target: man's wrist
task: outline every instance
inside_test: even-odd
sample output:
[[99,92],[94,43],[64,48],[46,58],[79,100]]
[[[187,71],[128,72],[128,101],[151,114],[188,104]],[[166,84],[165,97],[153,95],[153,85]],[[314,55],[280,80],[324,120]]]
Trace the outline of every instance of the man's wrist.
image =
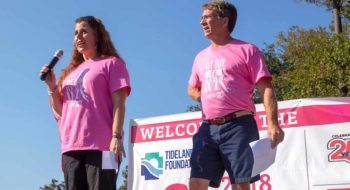
[[120,140],[122,139],[122,135],[119,133],[113,133],[112,137],[117,139]]

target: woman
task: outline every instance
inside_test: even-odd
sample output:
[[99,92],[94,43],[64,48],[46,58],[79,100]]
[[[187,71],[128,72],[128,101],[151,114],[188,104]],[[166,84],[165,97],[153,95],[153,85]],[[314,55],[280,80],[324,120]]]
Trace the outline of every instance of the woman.
[[[77,19],[75,25],[73,54],[69,65],[63,70],[59,79],[56,84],[56,78],[52,69],[45,79],[47,85],[50,98],[50,103],[59,127],[65,183],[68,190],[75,189],[83,190],[87,189],[102,190],[116,189],[116,181],[117,175],[115,170],[101,170],[102,156],[102,151],[107,150],[113,151],[116,155],[120,163],[125,155],[123,144],[122,133],[125,111],[125,101],[131,90],[130,85],[129,75],[123,60],[118,54],[115,49],[109,35],[100,19],[92,16],[85,16]],[[48,71],[48,65],[45,65],[40,72],[40,75]]]

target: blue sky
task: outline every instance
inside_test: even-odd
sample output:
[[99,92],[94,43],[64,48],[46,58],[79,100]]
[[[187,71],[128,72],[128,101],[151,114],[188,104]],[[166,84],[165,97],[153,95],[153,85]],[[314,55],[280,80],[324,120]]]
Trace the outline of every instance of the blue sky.
[[[73,40],[74,21],[78,16],[95,15],[100,17],[111,35],[117,49],[126,62],[131,77],[132,93],[127,102],[127,109],[124,129],[127,130],[130,119],[172,114],[185,112],[188,105],[195,104],[187,95],[187,82],[195,55],[202,49],[209,45],[200,28],[199,21],[202,12],[200,6],[207,1],[199,0],[161,0],[139,1],[106,0],[102,1],[78,0],[44,1],[40,0],[0,0],[0,52],[1,58],[0,83],[0,149],[1,153],[0,160],[1,175],[0,180],[0,189],[7,190],[37,189],[45,184],[49,183],[52,178],[63,180],[63,175],[60,166],[60,145],[56,123],[49,108],[47,90],[43,82],[39,80],[38,73],[41,67],[50,60],[57,49],[64,49],[65,55],[55,68],[56,76],[67,64],[71,55]],[[233,37],[253,43],[261,49],[275,40],[278,33],[287,31],[291,26],[296,25],[305,28],[313,28],[319,26],[327,26],[331,23],[332,13],[322,8],[295,0],[230,0],[237,6],[239,17]],[[128,163],[125,159],[123,167]],[[120,186],[122,177],[118,181]]]

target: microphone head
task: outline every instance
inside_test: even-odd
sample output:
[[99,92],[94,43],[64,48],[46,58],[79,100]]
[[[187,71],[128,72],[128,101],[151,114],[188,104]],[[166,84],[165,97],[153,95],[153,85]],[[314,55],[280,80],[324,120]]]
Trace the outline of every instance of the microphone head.
[[59,59],[62,58],[63,54],[63,50],[60,49],[56,51],[54,55],[56,57]]

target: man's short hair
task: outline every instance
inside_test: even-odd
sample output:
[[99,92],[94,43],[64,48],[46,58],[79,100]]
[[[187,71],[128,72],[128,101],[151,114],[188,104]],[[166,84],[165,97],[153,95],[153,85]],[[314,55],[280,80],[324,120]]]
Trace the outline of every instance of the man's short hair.
[[228,17],[229,19],[228,27],[228,31],[231,33],[233,30],[236,24],[237,16],[237,11],[236,7],[232,4],[223,0],[212,0],[214,1],[204,4],[202,7],[203,10],[209,9],[214,11],[221,17]]

